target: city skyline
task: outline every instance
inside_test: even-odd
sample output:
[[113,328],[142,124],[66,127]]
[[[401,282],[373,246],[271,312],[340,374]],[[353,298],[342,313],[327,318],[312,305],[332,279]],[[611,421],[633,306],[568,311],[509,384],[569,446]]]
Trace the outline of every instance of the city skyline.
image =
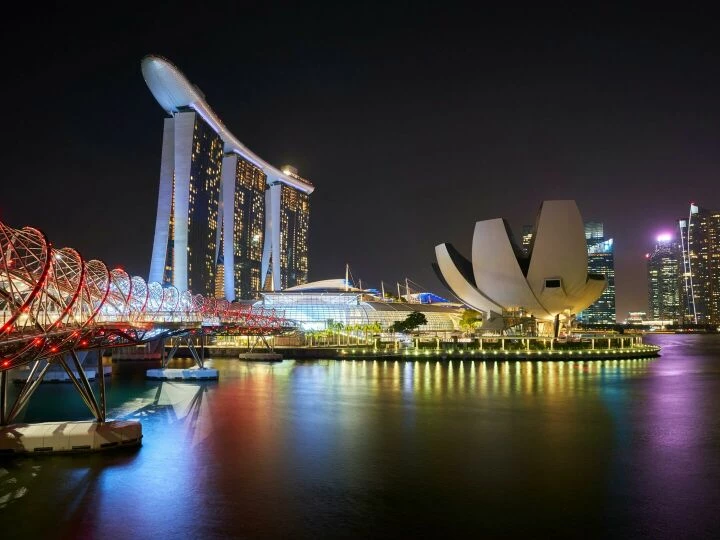
[[[711,34],[684,21],[657,16],[640,28],[628,23],[576,30],[564,21],[549,23],[538,36],[533,16],[492,16],[465,38],[461,14],[441,15],[425,10],[387,10],[379,20],[370,10],[358,13],[352,23],[336,18],[295,11],[256,14],[254,26],[232,38],[248,55],[232,62],[214,53],[230,42],[220,30],[211,42],[181,39],[186,29],[178,24],[155,25],[166,17],[150,9],[145,22],[119,18],[113,28],[57,24],[71,13],[58,13],[58,19],[37,22],[31,30],[19,20],[3,38],[13,85],[2,89],[10,129],[2,137],[8,161],[4,177],[15,186],[0,202],[0,217],[15,226],[37,225],[61,242],[147,276],[155,209],[160,140],[157,105],[144,87],[137,62],[145,53],[157,53],[174,59],[203,90],[223,119],[272,164],[293,163],[320,188],[313,202],[313,231],[310,238],[311,280],[338,277],[348,261],[356,277],[373,284],[409,277],[433,291],[444,292],[431,271],[432,246],[443,238],[462,246],[469,241],[466,223],[506,215],[512,223],[523,224],[543,198],[573,198],[588,219],[603,221],[616,242],[617,316],[646,307],[644,254],[658,230],[669,228],[693,200],[712,208],[720,204],[708,181],[717,174],[718,107],[711,98],[720,86],[717,68],[707,60]],[[52,49],[53,64],[48,67],[41,56],[25,55],[26,32],[45,50],[62,28],[63,47]],[[271,27],[281,29],[272,44],[258,41]],[[41,81],[50,76],[55,83],[49,100]],[[443,27],[428,39],[428,28]],[[512,40],[502,37],[513,28]]]

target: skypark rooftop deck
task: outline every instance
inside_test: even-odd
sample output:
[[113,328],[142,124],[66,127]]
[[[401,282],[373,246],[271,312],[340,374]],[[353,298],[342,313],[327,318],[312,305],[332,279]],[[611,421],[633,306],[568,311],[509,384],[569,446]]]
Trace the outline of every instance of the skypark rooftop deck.
[[198,113],[222,139],[225,145],[225,151],[237,153],[263,170],[268,177],[268,184],[278,181],[309,194],[314,191],[314,186],[297,175],[291,172],[284,172],[265,161],[242,143],[224,124],[206,101],[202,92],[186,78],[184,74],[173,64],[162,56],[149,55],[143,58],[141,65],[143,76],[151,92],[163,109],[170,114],[178,112],[182,109],[190,108]]

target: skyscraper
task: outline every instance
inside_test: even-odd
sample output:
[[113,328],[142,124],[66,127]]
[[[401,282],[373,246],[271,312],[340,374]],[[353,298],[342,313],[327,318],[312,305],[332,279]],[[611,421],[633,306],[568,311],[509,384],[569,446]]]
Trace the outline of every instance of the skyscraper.
[[607,287],[597,301],[592,305],[578,314],[577,319],[587,324],[612,324],[616,323],[615,302],[615,285],[614,280],[615,276],[614,261],[614,240],[610,238],[605,239],[603,222],[585,222],[585,233],[588,250],[588,272],[594,274],[600,274],[605,276],[607,281]]
[[[309,199],[308,195],[287,185],[280,185],[280,265],[281,287],[286,288],[307,282],[308,266],[308,247],[307,243],[309,220]],[[290,167],[286,167],[283,172],[298,179],[304,180],[297,173],[297,169]]]
[[530,253],[530,248],[534,234],[534,227],[530,225],[524,225],[522,229],[521,245],[521,249],[524,255],[528,257]]
[[229,299],[251,299],[261,288],[261,265],[264,239],[266,176],[263,170],[235,153],[226,155],[223,159],[223,177],[222,216],[224,238],[223,249],[225,268],[225,297]]
[[[147,84],[157,101],[171,117],[165,119],[158,204],[152,259],[149,280],[210,296],[216,295],[216,287],[221,282],[225,297],[229,300],[253,297],[268,279],[273,290],[304,283],[308,276],[309,195],[315,188],[294,169],[280,170],[267,163],[241,143],[225,126],[206,102],[203,94],[172,64],[161,57],[147,55],[142,62],[142,72]],[[223,277],[217,276],[219,264],[223,265]]]
[[688,219],[680,219],[678,223],[680,233],[682,256],[682,298],[681,303],[684,309],[684,322],[699,324],[720,324],[720,211],[709,210],[691,203]]
[[[614,324],[616,320],[615,305],[615,285],[614,280],[615,276],[614,261],[614,242],[612,238],[606,239],[604,235],[604,226],[602,222],[585,222],[585,235],[588,253],[588,273],[606,276],[607,287],[597,301],[591,306],[577,314],[577,320],[587,324]],[[534,233],[534,226],[525,225],[522,229],[522,242],[521,249],[526,258],[530,254]]]
[[585,223],[585,235],[588,246],[593,245],[598,242],[601,242],[605,240],[604,233],[604,224],[601,222],[595,222],[591,221]]
[[654,250],[646,255],[648,275],[648,301],[650,318],[656,320],[669,320],[678,321],[681,315],[680,302],[681,269],[680,252],[678,245],[668,233],[657,236],[657,242]]

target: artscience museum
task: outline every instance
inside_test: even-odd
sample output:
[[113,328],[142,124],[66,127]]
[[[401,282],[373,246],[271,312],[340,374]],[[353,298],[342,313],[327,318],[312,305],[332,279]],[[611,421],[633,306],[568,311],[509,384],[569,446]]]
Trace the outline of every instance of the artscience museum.
[[575,201],[569,200],[546,201],[541,205],[537,218],[532,242],[526,254],[520,249],[506,220],[500,218],[478,221],[475,226],[470,261],[449,243],[438,244],[435,249],[437,262],[434,266],[439,277],[462,302],[483,314],[485,329],[503,331],[518,325],[532,326],[532,333],[556,336],[571,325],[575,315],[595,302],[606,287],[606,276],[588,273],[587,252],[583,221]]

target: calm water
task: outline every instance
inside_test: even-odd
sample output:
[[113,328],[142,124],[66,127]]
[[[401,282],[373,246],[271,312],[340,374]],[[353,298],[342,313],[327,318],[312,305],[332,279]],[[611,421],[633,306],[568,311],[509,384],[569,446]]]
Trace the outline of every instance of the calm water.
[[[269,537],[273,538],[459,536],[546,536],[694,538],[720,537],[720,336],[655,336],[652,341],[664,347],[661,359],[562,363],[497,362],[289,361],[274,365],[218,360],[213,365],[221,370],[221,381],[204,384],[145,382],[143,364],[116,365],[109,387],[109,415],[143,420],[145,442],[140,450],[116,454],[24,458],[0,461],[0,537],[71,537],[150,538]],[[24,421],[86,418],[84,405],[69,385],[44,385],[30,402]]]

